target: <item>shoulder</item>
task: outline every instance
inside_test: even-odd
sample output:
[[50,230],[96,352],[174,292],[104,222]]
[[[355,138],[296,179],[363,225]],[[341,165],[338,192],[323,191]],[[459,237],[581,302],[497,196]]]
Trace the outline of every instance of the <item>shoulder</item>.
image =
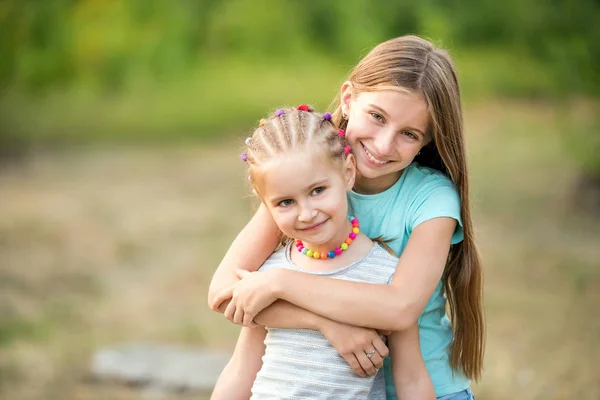
[[374,242],[374,246],[371,252],[368,257],[368,261],[382,266],[387,268],[390,267],[394,270],[398,262],[398,257],[390,252],[385,248],[380,243]]
[[451,179],[440,171],[427,167],[422,166],[417,163],[411,163],[405,170],[406,175],[403,187],[412,187],[416,192],[420,192],[430,190],[434,190],[438,188],[446,188],[450,189],[454,192],[456,192],[455,186]]
[[266,271],[271,269],[280,268],[287,268],[287,260],[286,253],[289,249],[289,246],[286,245],[278,249],[271,254],[259,269],[258,271]]
[[374,247],[369,256],[369,264],[372,265],[371,269],[377,270],[380,276],[385,279],[381,283],[389,284],[392,280],[394,276],[398,262],[398,257],[392,254],[379,243],[375,242]]
[[406,175],[402,190],[410,195],[409,206],[420,207],[428,203],[438,204],[443,203],[449,203],[458,206],[460,205],[460,197],[453,182],[445,175],[440,171],[413,163],[405,169]]
[[416,164],[411,164],[407,169],[406,184],[413,189],[411,199],[407,211],[409,216],[408,221],[410,233],[417,226],[422,223],[431,219],[442,217],[449,217],[457,220],[457,227],[452,239],[452,243],[456,243],[462,240],[461,200],[455,186],[448,176],[436,170]]

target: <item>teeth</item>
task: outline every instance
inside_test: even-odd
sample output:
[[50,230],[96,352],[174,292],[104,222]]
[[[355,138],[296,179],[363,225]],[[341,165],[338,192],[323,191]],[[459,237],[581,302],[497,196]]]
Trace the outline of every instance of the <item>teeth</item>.
[[368,158],[374,163],[382,165],[387,163],[389,161],[383,161],[379,160],[372,155],[367,149],[367,148],[363,146],[363,147]]

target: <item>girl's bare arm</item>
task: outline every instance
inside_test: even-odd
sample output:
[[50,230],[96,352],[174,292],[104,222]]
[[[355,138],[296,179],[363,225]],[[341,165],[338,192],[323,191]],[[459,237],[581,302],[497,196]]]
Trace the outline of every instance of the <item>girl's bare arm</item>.
[[261,203],[259,208],[253,217],[238,235],[231,245],[223,259],[214,274],[209,287],[208,296],[208,300],[209,306],[214,297],[220,290],[230,286],[239,280],[234,272],[235,268],[244,269],[250,271],[256,271],[272,253],[276,248],[281,236],[280,232],[278,228],[265,206]]
[[[389,286],[332,279],[280,269],[257,274],[248,281],[257,283],[238,286],[226,313],[227,317],[240,324],[244,321],[251,321],[258,313],[278,298],[325,317],[346,324],[395,331],[404,330],[416,323],[441,278],[448,256],[452,235],[457,223],[455,219],[443,217],[429,220],[417,226],[413,231],[399,261],[393,281]],[[225,290],[215,297],[215,303],[231,298],[232,295]]]
[[403,331],[392,332],[388,337],[392,366],[392,374],[398,400],[435,400],[435,391],[421,354],[419,336],[419,332],[417,324]]
[[388,285],[380,285],[337,280],[303,274],[287,270],[277,270],[273,288],[276,297],[292,303],[323,316],[343,323],[393,331],[404,330],[416,323],[440,280],[448,257],[451,240],[457,221],[451,218],[436,218],[418,225],[413,231],[399,261],[392,283]]
[[251,389],[257,374],[262,366],[262,357],[265,351],[265,347],[264,342],[266,334],[266,329],[262,327],[252,328],[243,327],[241,332],[232,357],[222,372],[218,380],[212,393],[211,400],[248,400],[251,395]]

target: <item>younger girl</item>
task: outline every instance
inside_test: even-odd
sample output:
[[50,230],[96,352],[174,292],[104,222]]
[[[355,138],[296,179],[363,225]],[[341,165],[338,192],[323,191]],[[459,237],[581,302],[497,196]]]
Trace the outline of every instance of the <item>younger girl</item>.
[[[355,178],[355,161],[343,131],[334,128],[330,114],[319,115],[303,105],[296,110],[278,110],[275,116],[262,122],[251,138],[246,139],[247,153],[242,154],[243,161],[247,162],[249,175],[254,190],[285,237],[285,245],[271,255],[260,269],[261,273],[281,269],[335,279],[380,284],[390,283],[398,259],[360,233],[358,219],[348,217],[347,191],[352,188]],[[321,332],[306,329],[250,328],[244,326],[232,358],[222,373],[213,393],[213,399],[296,399],[386,399],[383,371],[375,376],[363,377],[357,376]],[[418,329],[416,325],[405,331],[391,334],[389,345],[393,362],[393,378],[396,383],[398,397],[405,399],[432,399],[436,396],[419,351]],[[382,367],[381,353],[386,354],[385,346],[374,343],[362,357]]]
[[[224,299],[232,299],[224,313],[230,320],[247,325],[253,321],[268,325],[291,319],[299,327],[315,326],[326,335],[331,320],[339,324],[336,330],[345,334],[330,337],[330,343],[343,354],[360,354],[371,346],[349,334],[355,326],[401,331],[418,321],[422,354],[438,398],[459,400],[471,398],[470,380],[480,377],[483,363],[485,329],[482,294],[482,268],[475,243],[469,200],[469,189],[459,84],[453,64],[447,52],[418,37],[404,36],[377,45],[354,69],[341,89],[333,120],[338,127],[344,129],[356,159],[357,177],[349,197],[352,213],[360,219],[362,229],[368,236],[390,238],[389,245],[400,258],[391,285],[382,285],[326,279],[289,270],[274,270],[247,276],[239,283],[234,269],[256,270],[276,246],[279,235],[278,227],[262,206],[236,239],[215,273],[209,291],[209,303],[216,310]],[[386,359],[385,367],[388,400],[396,398],[390,366]],[[283,301],[298,307],[284,308]]]

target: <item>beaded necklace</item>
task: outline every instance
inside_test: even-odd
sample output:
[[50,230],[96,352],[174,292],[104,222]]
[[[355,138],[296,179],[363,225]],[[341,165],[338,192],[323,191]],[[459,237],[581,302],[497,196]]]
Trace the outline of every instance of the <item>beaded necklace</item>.
[[295,243],[298,251],[307,256],[312,258],[317,259],[325,260],[329,258],[333,259],[336,255],[340,255],[344,251],[348,249],[349,245],[351,245],[354,239],[356,239],[357,234],[360,232],[358,219],[354,217],[355,218],[351,218],[352,230],[347,239],[338,247],[334,250],[327,253],[325,252],[322,253],[310,250],[306,248],[301,240],[297,239]]

